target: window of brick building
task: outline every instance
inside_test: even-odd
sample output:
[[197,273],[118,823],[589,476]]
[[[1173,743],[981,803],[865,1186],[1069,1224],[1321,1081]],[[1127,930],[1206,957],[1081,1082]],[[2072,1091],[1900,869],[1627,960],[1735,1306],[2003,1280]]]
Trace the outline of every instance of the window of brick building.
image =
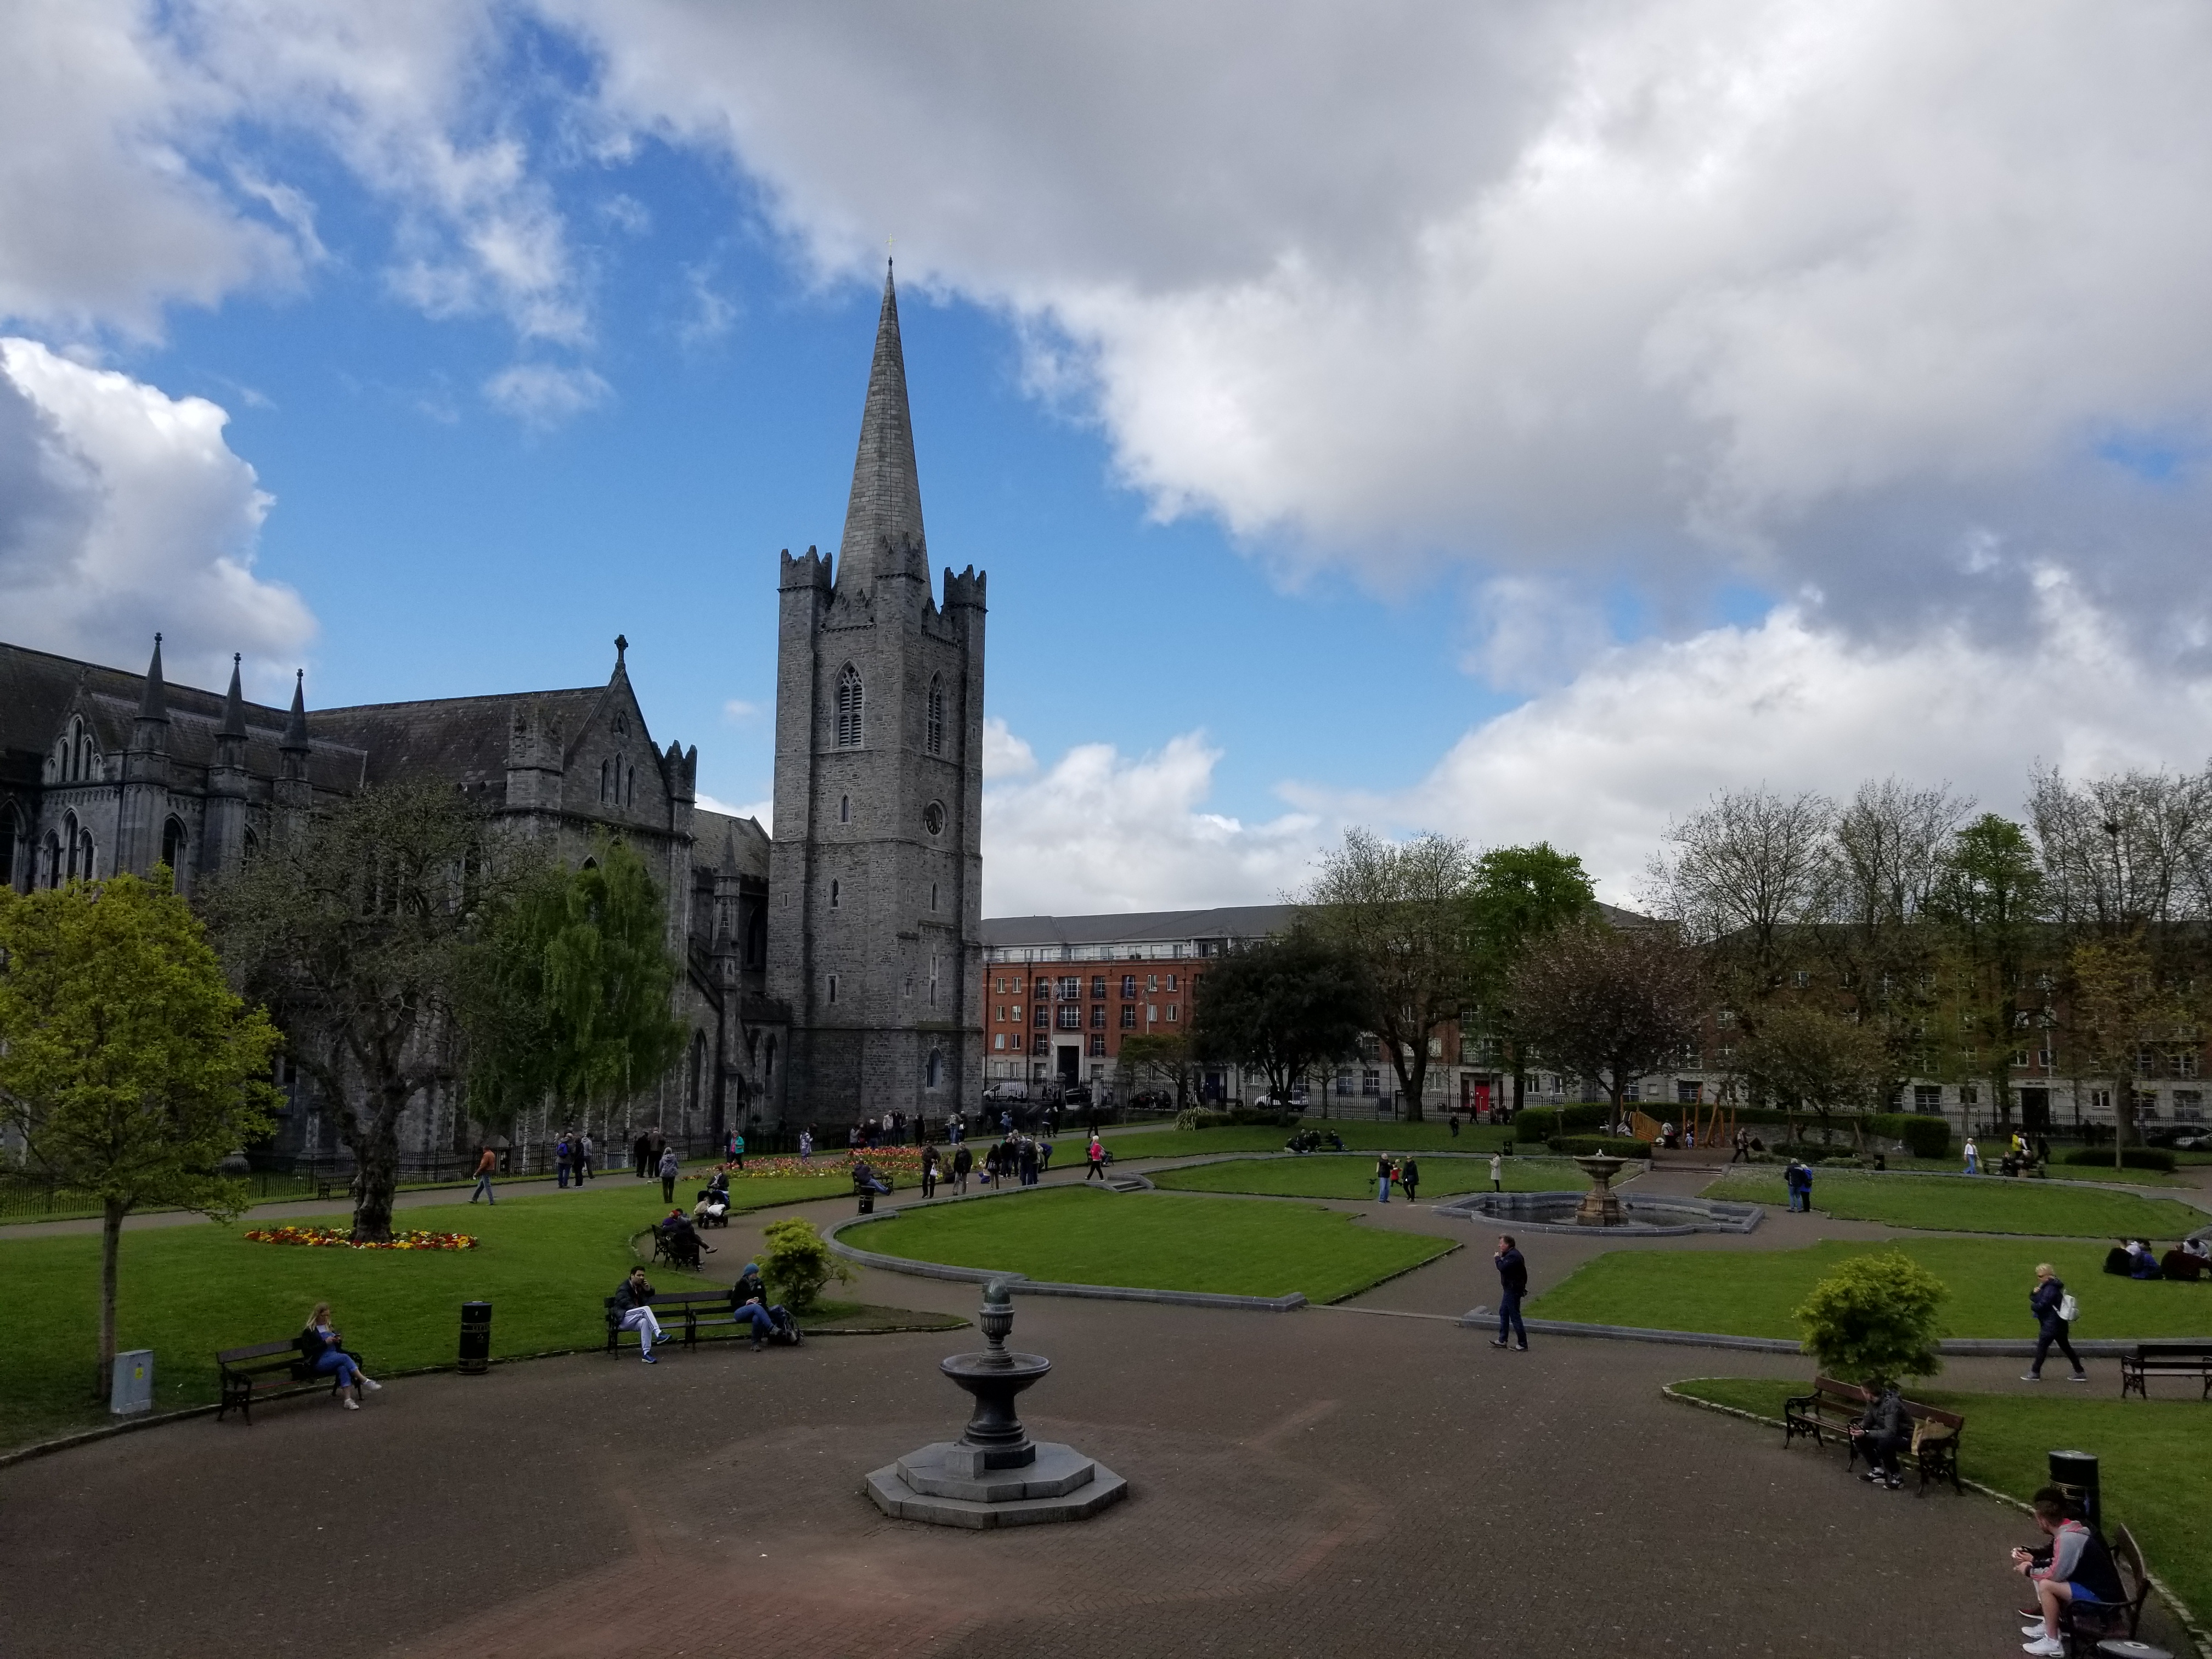
[[1063,1030],[1080,1030],[1082,1009],[1079,1005],[1067,1004],[1060,1006],[1059,1010],[1058,1028]]
[[1090,995],[1095,999],[1103,999],[1107,996],[1107,981],[1104,976],[1099,975],[1091,978]]
[[1033,1005],[1033,1023],[1036,1027],[1042,1028],[1048,1027],[1050,1024],[1050,1008],[1045,1004],[1041,1002]]
[[1103,1003],[1091,1004],[1090,1017],[1090,1025],[1096,1030],[1104,1030],[1107,1024],[1107,1008]]
[[1133,1003],[1122,1004],[1120,1009],[1119,1028],[1125,1030],[1135,1029],[1136,1024],[1136,1006]]
[[1179,1004],[1170,1003],[1167,1006],[1166,1018],[1170,1023],[1179,1021]]
[[1121,982],[1121,994],[1123,999],[1133,1000],[1137,994],[1137,982],[1135,975],[1123,975]]
[[1091,1035],[1088,1040],[1088,1054],[1091,1058],[1103,1058],[1107,1054],[1106,1037],[1103,1035]]

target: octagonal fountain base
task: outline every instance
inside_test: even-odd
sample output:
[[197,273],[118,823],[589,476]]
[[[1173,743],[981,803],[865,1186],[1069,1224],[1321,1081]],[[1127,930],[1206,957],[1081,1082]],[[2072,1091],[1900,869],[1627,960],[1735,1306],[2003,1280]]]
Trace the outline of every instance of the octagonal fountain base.
[[1620,1220],[1599,1225],[1578,1218],[1584,1210],[1585,1194],[1578,1192],[1473,1193],[1431,1207],[1433,1213],[1465,1220],[1487,1220],[1506,1223],[1519,1231],[1569,1233],[1601,1237],[1646,1237],[1688,1235],[1701,1232],[1749,1233],[1758,1226],[1764,1212],[1760,1206],[1688,1197],[1617,1195]]

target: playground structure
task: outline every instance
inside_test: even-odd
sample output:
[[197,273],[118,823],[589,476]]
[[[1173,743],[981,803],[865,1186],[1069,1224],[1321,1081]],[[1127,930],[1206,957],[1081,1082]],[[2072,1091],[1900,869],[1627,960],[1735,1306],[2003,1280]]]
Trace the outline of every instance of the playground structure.
[[[1737,1126],[1733,1102],[1681,1102],[1678,1107],[1683,1116],[1677,1128],[1682,1146],[1725,1147],[1732,1144]],[[1630,1131],[1635,1139],[1655,1145],[1662,1140],[1665,1125],[1640,1109],[1630,1118]]]

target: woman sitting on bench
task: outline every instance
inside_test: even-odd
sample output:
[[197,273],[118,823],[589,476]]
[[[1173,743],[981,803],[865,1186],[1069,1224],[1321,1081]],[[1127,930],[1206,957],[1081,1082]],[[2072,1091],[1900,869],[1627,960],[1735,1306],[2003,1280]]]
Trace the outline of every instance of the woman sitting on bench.
[[336,1375],[337,1395],[347,1409],[358,1409],[358,1395],[362,1389],[378,1392],[382,1385],[365,1376],[356,1358],[343,1349],[341,1334],[332,1328],[331,1305],[326,1302],[317,1303],[298,1341],[313,1376]]
[[766,1340],[781,1336],[795,1344],[799,1340],[795,1322],[784,1306],[767,1304],[764,1282],[757,1263],[747,1262],[732,1289],[732,1301],[735,1322],[751,1326],[753,1349],[759,1350]]

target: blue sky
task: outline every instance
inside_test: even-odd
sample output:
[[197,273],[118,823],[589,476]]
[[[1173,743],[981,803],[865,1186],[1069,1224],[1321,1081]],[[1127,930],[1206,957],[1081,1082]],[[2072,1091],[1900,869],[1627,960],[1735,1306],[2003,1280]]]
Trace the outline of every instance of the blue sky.
[[407,0],[343,9],[300,0],[23,0],[0,72],[0,637],[134,665],[158,627],[185,671],[216,679],[236,649],[265,696],[304,661],[313,704],[592,682],[623,632],[656,736],[698,744],[705,790],[732,805],[766,797],[776,550],[837,544],[886,244],[894,238],[933,557],[992,575],[986,903],[1066,911],[1273,898],[1349,823],[1569,846],[1626,902],[1674,818],[1735,787],[1849,792],[1891,774],[2015,811],[2032,770],[2198,765],[2212,728],[2212,603],[2203,580],[2212,384],[2203,203],[2212,198],[2212,15],[2179,0],[2058,8],[2028,32],[2002,5],[1715,8],[1705,0],[1215,6],[701,7],[678,0]]

